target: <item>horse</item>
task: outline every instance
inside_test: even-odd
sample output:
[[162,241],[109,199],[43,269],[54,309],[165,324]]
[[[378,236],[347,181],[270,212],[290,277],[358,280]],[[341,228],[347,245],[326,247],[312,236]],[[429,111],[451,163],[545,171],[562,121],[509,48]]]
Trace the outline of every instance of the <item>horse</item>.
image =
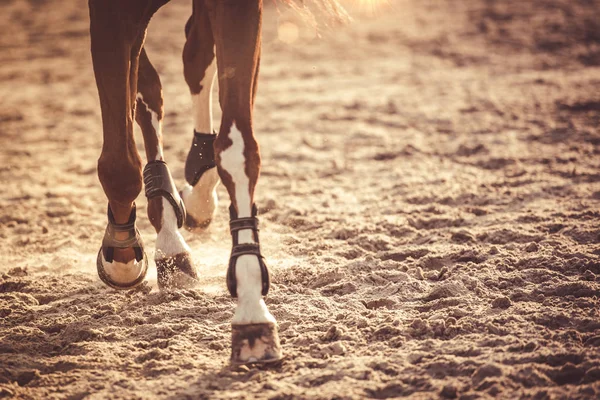
[[[231,364],[278,362],[282,357],[277,322],[263,301],[270,288],[269,272],[260,248],[257,210],[254,195],[261,164],[259,146],[253,130],[253,106],[256,94],[261,51],[262,0],[192,0],[192,13],[184,28],[186,39],[183,51],[183,73],[192,97],[194,126],[191,146],[186,159],[184,171],[186,184],[178,191],[164,156],[162,142],[163,99],[161,81],[144,48],[145,37],[150,18],[170,0],[89,0],[92,63],[100,100],[103,136],[103,144],[97,167],[99,179],[108,200],[108,222],[97,258],[97,272],[103,282],[113,289],[133,289],[144,281],[148,268],[148,260],[140,233],[136,225],[136,199],[144,186],[148,202],[147,215],[157,233],[155,257],[158,285],[161,290],[196,286],[198,278],[188,246],[179,231],[184,227],[194,231],[205,229],[213,219],[217,203],[216,186],[222,181],[231,200],[229,211],[232,245],[226,277],[227,288],[237,303],[232,319]],[[348,17],[336,0],[308,0],[324,12],[343,22]],[[216,75],[219,83],[219,99],[222,115],[218,133],[212,128],[212,89]],[[141,127],[147,161],[143,169],[141,158],[136,148],[133,132],[134,120]],[[301,14],[311,14],[307,7],[292,0],[281,0]]]
[[[185,227],[195,230],[207,227],[213,219],[217,203],[216,186],[222,181],[232,202],[229,208],[232,246],[226,280],[229,293],[238,300],[232,320],[231,364],[276,362],[282,357],[276,321],[262,298],[269,292],[269,272],[260,249],[257,210],[253,197],[261,165],[260,149],[253,130],[253,105],[256,94],[261,48],[262,0],[193,0],[192,14],[185,27],[186,42],[183,51],[184,77],[192,96],[194,131],[185,166],[186,185],[178,192],[163,153],[162,121],[164,116],[161,81],[144,48],[144,42],[150,18],[169,0],[89,0],[92,63],[100,101],[103,136],[103,144],[97,167],[99,179],[108,200],[108,222],[97,259],[97,269],[100,280],[113,289],[133,289],[144,281],[149,266],[140,232],[136,226],[136,199],[144,186],[148,202],[147,215],[157,234],[155,257],[158,285],[161,290],[194,286],[199,280],[188,247],[179,230]],[[223,116],[217,133],[213,130],[211,89],[216,75],[219,79],[219,100]],[[139,125],[143,134],[147,163],[143,169],[141,158],[136,148],[133,132],[134,120]]]

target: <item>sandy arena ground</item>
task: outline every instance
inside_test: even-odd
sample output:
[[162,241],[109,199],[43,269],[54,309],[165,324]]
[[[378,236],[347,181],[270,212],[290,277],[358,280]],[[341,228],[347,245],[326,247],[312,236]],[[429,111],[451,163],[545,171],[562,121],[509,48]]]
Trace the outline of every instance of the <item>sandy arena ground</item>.
[[[274,283],[266,302],[279,322],[286,359],[276,367],[230,369],[228,362],[233,303],[226,291],[224,277],[230,245],[226,213],[229,202],[221,185],[219,215],[205,234],[185,233],[203,278],[198,289],[162,293],[157,290],[155,270],[142,290],[120,293],[102,286],[95,273],[95,260],[106,222],[106,200],[95,173],[102,140],[99,104],[90,61],[87,6],[85,1],[5,0],[0,2],[0,317],[0,397],[31,399],[136,398],[188,399],[208,398],[331,399],[411,397],[418,398],[598,398],[600,385],[600,0],[535,0],[395,1],[370,15],[355,8],[355,23],[326,32],[317,40],[309,27],[300,24],[296,41],[293,15],[269,5],[265,14],[263,59],[256,111],[256,130],[262,147],[263,169],[257,196],[262,215],[262,237]],[[178,182],[183,184],[183,163],[192,137],[191,103],[182,74],[183,27],[191,9],[190,0],[176,0],[164,7],[151,23],[146,50],[160,73],[164,85],[166,157]],[[152,259],[155,235],[143,211],[138,221]],[[145,211],[146,200],[141,194],[137,206]]]

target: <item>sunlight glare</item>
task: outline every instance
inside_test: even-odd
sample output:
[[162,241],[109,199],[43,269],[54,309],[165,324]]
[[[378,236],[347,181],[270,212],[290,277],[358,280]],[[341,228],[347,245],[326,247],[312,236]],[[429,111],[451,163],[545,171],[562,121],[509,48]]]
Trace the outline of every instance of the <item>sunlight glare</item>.
[[352,0],[358,10],[373,15],[380,11],[385,6],[390,5],[390,0]]
[[278,39],[287,44],[291,44],[297,40],[299,36],[299,29],[297,25],[290,21],[286,21],[279,24],[278,29]]

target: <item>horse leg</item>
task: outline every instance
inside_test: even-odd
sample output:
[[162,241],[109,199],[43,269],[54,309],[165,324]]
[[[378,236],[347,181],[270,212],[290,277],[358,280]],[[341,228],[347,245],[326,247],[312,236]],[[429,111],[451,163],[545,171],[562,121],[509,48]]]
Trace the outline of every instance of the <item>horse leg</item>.
[[89,0],[91,49],[94,72],[100,99],[104,140],[101,154],[98,163],[98,176],[109,202],[109,222],[101,250],[98,256],[98,271],[102,280],[109,285],[116,288],[130,288],[142,282],[147,268],[147,260],[143,251],[143,245],[135,224],[136,215],[134,201],[142,188],[141,160],[136,148],[133,133],[133,116],[134,112],[137,63],[146,27],[152,15],[159,6],[145,0],[134,0],[123,3],[117,0]]
[[210,26],[207,7],[202,0],[193,2],[193,13],[185,27],[186,41],[183,52],[184,76],[191,93],[193,105],[194,135],[185,166],[185,177],[187,182],[181,192],[187,211],[186,225],[188,229],[204,228],[209,225],[214,215],[218,201],[216,191],[219,179],[214,158],[214,141],[216,136],[213,131],[212,114],[212,90],[216,68],[216,59],[214,53],[214,42]]
[[182,212],[179,208],[180,200],[165,162],[162,145],[162,135],[163,105],[162,88],[159,75],[152,65],[143,46],[139,58],[139,65],[137,78],[136,111],[135,118],[143,134],[146,154],[148,163],[144,172],[144,178],[147,183],[148,194],[148,179],[152,180],[158,178],[163,184],[167,185],[167,192],[161,191],[152,192],[148,197],[148,216],[157,233],[155,258],[159,288],[192,286],[196,281],[197,277],[190,254],[190,250],[179,231],[177,212]]
[[207,0],[210,4],[210,14],[213,36],[215,40],[219,82],[219,98],[223,114],[218,136],[215,142],[215,152],[219,175],[229,194],[232,204],[230,210],[233,245],[228,274],[228,287],[232,296],[239,298],[232,322],[232,363],[239,363],[276,361],[282,357],[275,318],[269,311],[262,297],[268,290],[268,271],[260,254],[254,193],[260,170],[259,146],[253,132],[252,115],[260,58],[260,34],[262,19],[262,0],[242,0],[235,2]]

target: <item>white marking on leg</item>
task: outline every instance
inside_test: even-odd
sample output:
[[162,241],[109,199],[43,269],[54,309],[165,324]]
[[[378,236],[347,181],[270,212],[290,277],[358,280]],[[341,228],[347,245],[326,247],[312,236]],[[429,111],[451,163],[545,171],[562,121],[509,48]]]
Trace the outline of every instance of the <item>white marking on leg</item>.
[[185,204],[187,212],[197,221],[200,223],[213,219],[218,204],[217,187],[220,181],[217,168],[213,168],[204,172],[194,187],[186,183],[181,191],[181,196]]
[[207,68],[204,76],[200,83],[201,89],[200,93],[196,94],[192,94],[194,127],[197,133],[213,133],[212,110],[212,90],[215,76],[217,71],[216,58],[214,58],[212,63]]
[[[244,154],[245,145],[243,139],[242,134],[234,123],[231,127],[229,138],[233,144],[221,153],[221,166],[231,177],[235,187],[235,194],[238,216],[240,218],[247,217],[251,217],[251,207],[252,207],[249,189],[249,179],[246,174],[245,167],[246,160]],[[239,231],[239,243],[254,243],[251,229],[249,229]]]
[[157,137],[157,151],[155,160],[164,160],[162,145],[162,121],[158,117],[158,113],[154,112],[148,105],[148,104],[144,102],[143,96],[141,93],[137,93],[136,99],[140,101],[144,105],[146,109],[151,115],[151,123],[153,127],[155,134]]
[[[262,277],[259,262],[257,256],[251,255],[241,255],[236,262],[236,272],[238,304],[231,324],[243,324],[273,322],[276,320],[268,310],[262,298]],[[249,179],[245,171],[244,143],[242,134],[233,123],[228,138],[234,143],[220,154],[221,167],[230,175],[235,186],[235,196],[239,218],[250,217],[252,207],[249,188]],[[238,231],[238,243],[255,243],[251,229]]]
[[162,214],[162,223],[161,228],[157,235],[155,260],[159,260],[179,254],[184,253],[189,253],[190,249],[183,238],[178,229],[176,214],[170,202],[163,197],[162,202],[163,209]]
[[[213,219],[218,203],[218,199],[216,190],[219,183],[219,176],[216,167],[203,173],[200,179],[194,187],[186,183],[182,190],[182,197],[186,207],[188,214],[201,224],[209,220]],[[212,90],[217,68],[216,57],[207,68],[204,76],[200,83],[201,87],[200,93],[196,94],[192,94],[194,126],[195,131],[201,133],[213,133],[212,108]]]

